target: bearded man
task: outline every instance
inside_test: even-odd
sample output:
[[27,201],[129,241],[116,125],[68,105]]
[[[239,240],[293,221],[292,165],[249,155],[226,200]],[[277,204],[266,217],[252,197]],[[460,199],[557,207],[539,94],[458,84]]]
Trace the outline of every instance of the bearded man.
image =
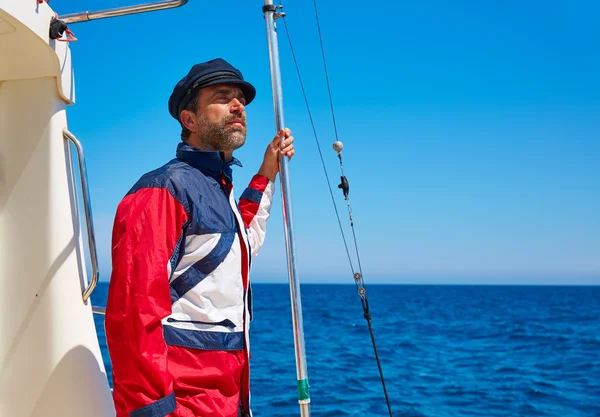
[[169,100],[169,112],[181,125],[182,131],[175,158],[159,168],[143,175],[122,200],[117,209],[112,238],[112,271],[106,310],[105,328],[113,373],[114,399],[117,417],[227,417],[250,416],[248,331],[252,315],[252,298],[249,275],[251,262],[263,243],[281,156],[291,158],[294,153],[293,138],[289,129],[282,129],[268,145],[260,168],[236,204],[233,191],[232,165],[241,165],[232,153],[246,142],[246,106],[255,98],[256,90],[232,65],[220,58],[193,66],[187,75],[177,83]]

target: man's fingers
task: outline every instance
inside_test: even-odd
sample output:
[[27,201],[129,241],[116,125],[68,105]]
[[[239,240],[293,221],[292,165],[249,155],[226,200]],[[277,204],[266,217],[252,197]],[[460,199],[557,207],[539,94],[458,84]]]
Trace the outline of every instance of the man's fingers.
[[291,137],[291,130],[287,128],[286,129],[282,129],[278,132],[277,133],[273,141],[273,143],[277,143],[281,142],[284,137],[287,138]]
[[288,148],[294,141],[294,137],[292,136],[290,136],[282,142],[281,141],[280,147],[283,149]]
[[291,152],[294,151],[294,147],[293,145],[289,145],[285,147],[281,150],[281,152],[282,154],[287,155]]

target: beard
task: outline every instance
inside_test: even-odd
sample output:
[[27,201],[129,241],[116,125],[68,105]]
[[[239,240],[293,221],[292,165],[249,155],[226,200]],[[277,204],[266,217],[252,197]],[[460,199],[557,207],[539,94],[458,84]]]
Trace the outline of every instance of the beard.
[[[225,117],[218,122],[211,122],[201,113],[198,117],[199,128],[198,135],[200,142],[206,146],[218,151],[232,151],[237,149],[244,145],[246,138],[245,118],[241,115],[233,114]],[[234,119],[239,119],[243,120],[244,127],[239,126],[229,125]]]

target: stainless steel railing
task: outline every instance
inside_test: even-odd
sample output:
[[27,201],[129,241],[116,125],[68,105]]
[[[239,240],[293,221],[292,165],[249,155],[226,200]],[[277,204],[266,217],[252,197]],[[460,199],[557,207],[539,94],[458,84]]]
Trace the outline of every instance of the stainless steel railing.
[[59,16],[59,19],[68,24],[83,22],[87,21],[141,13],[161,10],[180,7],[186,4],[189,0],[168,0],[116,8],[92,12],[88,11],[70,14]]
[[94,231],[90,196],[83,147],[77,138],[69,130],[63,129],[63,137],[73,143],[77,152],[80,177],[81,185],[82,189],[83,203],[86,221],[88,242],[90,254],[92,274],[90,282],[83,292],[82,297],[84,302],[88,300],[93,291],[96,287],[99,279],[99,272],[97,254]]

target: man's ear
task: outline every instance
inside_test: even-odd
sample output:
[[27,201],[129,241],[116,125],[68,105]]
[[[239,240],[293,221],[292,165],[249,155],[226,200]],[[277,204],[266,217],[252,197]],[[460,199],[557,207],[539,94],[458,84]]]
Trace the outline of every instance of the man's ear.
[[198,119],[196,115],[192,112],[188,110],[184,110],[181,112],[180,119],[182,125],[190,131],[194,133],[198,131]]

